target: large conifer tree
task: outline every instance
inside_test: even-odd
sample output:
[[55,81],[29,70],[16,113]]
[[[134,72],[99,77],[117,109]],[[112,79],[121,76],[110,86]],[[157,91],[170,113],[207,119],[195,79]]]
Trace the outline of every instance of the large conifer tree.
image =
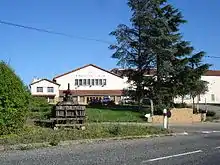
[[[116,37],[116,44],[111,45],[110,49],[114,50],[112,57],[118,59],[118,64],[130,69],[128,73],[129,80],[135,82],[136,88],[136,95],[138,102],[144,95],[144,86],[147,84],[151,84],[148,90],[151,94],[151,96],[154,100],[154,102],[160,106],[169,106],[173,98],[178,94],[177,92],[178,86],[186,79],[178,75],[187,74],[185,69],[189,62],[190,55],[192,54],[194,49],[189,42],[183,40],[180,32],[179,31],[180,25],[186,22],[179,10],[175,8],[165,0],[128,0],[128,5],[130,8],[132,13],[131,22],[131,26],[120,24],[116,30],[110,33],[112,35]],[[152,68],[156,68],[156,74],[151,78],[153,79],[143,77],[147,71]],[[201,77],[202,72],[201,71],[199,76]]]

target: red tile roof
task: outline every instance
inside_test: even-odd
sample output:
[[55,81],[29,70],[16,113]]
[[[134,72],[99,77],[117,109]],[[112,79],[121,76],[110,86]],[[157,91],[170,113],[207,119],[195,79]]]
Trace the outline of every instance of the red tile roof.
[[103,71],[113,75],[121,78],[122,77],[109,71],[104,69],[92,64],[89,64],[84,66],[73,70],[65,73],[57,76],[52,79],[57,79],[58,78],[66,75],[74,72],[87,67],[90,66],[92,66]]
[[55,97],[57,95],[53,94],[32,94],[32,96],[45,97]]
[[220,70],[208,70],[205,74],[204,76],[220,76]]
[[[119,75],[119,76],[126,75],[126,72],[127,74],[129,70],[127,69],[121,69],[115,68],[110,71],[112,72]],[[203,75],[206,76],[220,76],[220,70],[209,70]],[[152,75],[156,74],[156,69],[152,69],[146,72],[145,71],[145,75]]]
[[[71,90],[71,94],[73,95],[86,96],[91,96],[104,95],[102,96],[106,95],[121,96],[123,94],[123,90]],[[59,92],[61,96],[64,95],[65,90],[60,90]]]

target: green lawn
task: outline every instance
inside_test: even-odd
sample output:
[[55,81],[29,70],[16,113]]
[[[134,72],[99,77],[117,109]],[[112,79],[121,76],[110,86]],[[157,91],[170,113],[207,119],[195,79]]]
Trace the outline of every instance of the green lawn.
[[[137,111],[138,107],[136,106],[126,106],[114,105],[116,106],[108,107],[104,106],[96,107],[87,107],[86,110],[87,122],[146,122],[146,118],[144,118],[144,116],[147,112],[147,109],[141,111],[143,112]],[[51,115],[51,109],[49,108],[45,111],[41,109],[37,111],[30,111],[29,114],[29,119],[49,119]]]
[[111,109],[93,108],[87,108],[86,110],[86,114],[88,118],[87,119],[88,122],[143,122],[145,121],[146,123],[146,119],[144,117],[144,113],[141,113],[133,110],[129,110]]

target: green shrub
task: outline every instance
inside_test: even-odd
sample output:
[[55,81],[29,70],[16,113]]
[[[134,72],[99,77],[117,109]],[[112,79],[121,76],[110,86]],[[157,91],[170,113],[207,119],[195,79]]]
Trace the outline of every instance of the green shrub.
[[178,108],[187,108],[187,104],[185,103],[177,103],[173,105],[175,106],[173,107]]
[[47,100],[45,99],[47,98],[38,97],[34,97],[32,96],[30,100],[29,108],[31,112],[46,112],[51,111],[52,107],[52,105],[48,104]]
[[161,104],[159,105],[155,105],[154,107],[155,111],[154,109],[154,115],[163,115],[163,111],[164,109],[168,109],[168,108],[165,104]]
[[47,119],[52,116],[52,111],[53,105],[48,104],[47,100],[45,99],[47,98],[38,97],[34,97],[32,96],[30,100],[29,108],[29,112],[28,117],[31,119]]
[[213,117],[217,114],[213,111],[207,111],[207,112],[206,116],[209,117]]
[[121,128],[119,124],[117,125],[113,125],[108,128],[109,133],[115,136],[119,135],[121,131]]
[[13,133],[17,131],[22,128],[25,121],[28,110],[28,106],[29,102],[30,94],[26,86],[25,86],[21,80],[7,64],[3,62],[0,62],[0,135],[5,134]]
[[57,146],[60,142],[60,138],[58,134],[53,134],[53,135],[49,143],[51,146]]

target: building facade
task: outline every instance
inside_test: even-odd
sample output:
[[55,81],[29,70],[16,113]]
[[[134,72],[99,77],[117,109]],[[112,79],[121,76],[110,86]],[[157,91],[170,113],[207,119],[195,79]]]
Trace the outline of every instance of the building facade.
[[[82,104],[87,104],[93,99],[100,100],[104,98],[104,97],[108,97],[112,100],[117,104],[120,102],[123,97],[123,93],[124,89],[128,89],[133,84],[127,82],[126,74],[124,74],[125,70],[121,69],[113,69],[110,71],[101,68],[93,64],[89,64],[66,73],[54,77],[52,81],[47,79],[34,80],[30,85],[31,92],[33,96],[37,96],[46,97],[49,102],[56,102],[63,99],[64,94],[65,90],[68,90],[68,83],[74,100]],[[209,70],[206,74],[201,77],[201,79],[208,82],[208,91],[203,95],[201,95],[195,98],[195,103],[201,103],[220,104],[220,92],[219,88],[220,84],[220,71]],[[192,98],[186,95],[183,101],[188,104],[192,104]],[[151,76],[155,74],[156,70],[151,70],[146,72],[146,76]],[[174,102],[178,103],[182,103],[182,98],[174,98]]]
[[[220,92],[219,88],[220,84],[220,71],[218,70],[208,70],[202,77],[201,75],[201,80],[208,82],[208,90],[206,93],[199,96],[198,96],[194,99],[195,103],[206,104],[220,104]],[[115,68],[110,71],[112,72],[119,75],[126,75],[127,70]],[[192,96],[188,95],[186,97],[185,95],[183,102],[188,104],[192,104],[193,102]],[[152,76],[156,74],[156,69],[152,69],[148,71],[146,71],[145,76]],[[178,97],[174,99],[175,104],[176,103],[182,103],[182,98],[180,97]]]
[[[59,75],[53,78],[54,85],[59,83],[58,88],[58,92],[56,92],[56,94],[54,98],[58,98],[62,99],[64,95],[65,90],[69,89],[68,88],[68,83],[74,100],[80,102],[78,103],[86,104],[92,100],[93,99],[100,100],[104,98],[104,97],[108,97],[116,103],[116,104],[119,103],[122,98],[123,92],[124,87],[126,87],[126,80],[120,76],[92,64],[91,64],[78,68],[69,72]],[[37,87],[41,87],[42,84],[40,80],[40,82],[36,82],[31,84],[31,92],[34,96],[36,93]],[[47,84],[50,85],[52,84]]]
[[[195,103],[206,104],[220,104],[220,89],[219,91],[220,83],[220,71],[214,70],[209,70],[206,74],[201,77],[201,79],[207,82],[208,82],[208,91],[204,94],[196,97],[195,99]],[[188,104],[192,104],[193,100],[192,99],[188,94],[184,99],[183,101]],[[181,103],[182,101],[182,99],[180,98],[175,98],[174,102],[175,101],[177,103]]]
[[32,95],[34,96],[41,97],[45,97],[48,101],[49,102],[56,102],[54,101],[58,100],[59,96],[59,86],[61,86],[53,81],[46,79],[34,79],[32,83],[30,85],[30,90]]

